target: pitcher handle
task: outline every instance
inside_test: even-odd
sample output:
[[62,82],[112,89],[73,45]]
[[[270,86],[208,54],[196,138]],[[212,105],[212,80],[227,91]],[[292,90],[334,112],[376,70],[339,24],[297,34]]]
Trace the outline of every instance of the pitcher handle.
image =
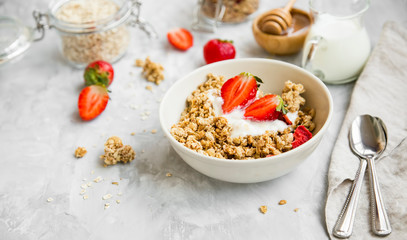
[[323,38],[320,36],[316,36],[314,37],[308,41],[306,43],[304,47],[304,53],[302,63],[302,67],[307,70],[311,72],[312,72],[312,62],[316,52],[318,50],[319,46],[320,43]]

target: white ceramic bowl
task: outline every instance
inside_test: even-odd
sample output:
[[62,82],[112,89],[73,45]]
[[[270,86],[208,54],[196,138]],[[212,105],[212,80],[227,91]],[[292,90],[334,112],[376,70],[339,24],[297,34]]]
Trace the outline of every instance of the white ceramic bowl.
[[[179,80],[168,90],[163,99],[160,106],[160,121],[163,131],[168,138],[170,143],[183,160],[196,170],[210,177],[224,181],[240,183],[248,183],[259,182],[273,179],[281,176],[291,171],[308,157],[315,149],[320,142],[330,123],[333,110],[332,98],[327,88],[318,78],[301,68],[291,64],[274,60],[250,58],[252,59],[237,59],[218,62],[204,66],[195,70]],[[306,105],[316,109],[316,114],[314,120],[316,127],[313,132],[314,136],[306,143],[292,150],[279,155],[265,158],[249,160],[228,160],[205,156],[187,148],[175,140],[170,133],[171,126],[179,121],[180,116],[186,105],[186,98],[195,90],[197,86],[205,81],[208,73],[212,73],[216,75],[222,75],[228,79],[242,72],[249,72],[261,78],[264,83],[260,88],[263,92],[281,94],[285,81],[290,80],[296,83],[302,83],[307,91],[302,95],[306,100]]]

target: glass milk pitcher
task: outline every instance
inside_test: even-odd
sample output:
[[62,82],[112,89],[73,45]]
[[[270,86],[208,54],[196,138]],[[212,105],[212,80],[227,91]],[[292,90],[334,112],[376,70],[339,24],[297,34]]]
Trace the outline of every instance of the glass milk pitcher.
[[370,54],[371,49],[370,40],[363,22],[363,14],[368,10],[371,0],[310,0],[309,5],[314,18],[314,23],[305,41],[302,59],[302,67],[309,71],[326,83],[339,84],[349,82],[357,79],[363,68]]

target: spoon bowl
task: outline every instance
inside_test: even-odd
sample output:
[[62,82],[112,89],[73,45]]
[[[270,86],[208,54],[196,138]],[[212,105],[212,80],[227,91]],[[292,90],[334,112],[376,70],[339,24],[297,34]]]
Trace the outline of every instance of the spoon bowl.
[[368,158],[376,158],[382,154],[385,149],[387,145],[387,135],[385,129],[382,127],[386,125],[384,125],[381,119],[367,115],[362,115],[353,120],[351,128],[349,134],[349,143],[352,151],[361,158],[367,159]]

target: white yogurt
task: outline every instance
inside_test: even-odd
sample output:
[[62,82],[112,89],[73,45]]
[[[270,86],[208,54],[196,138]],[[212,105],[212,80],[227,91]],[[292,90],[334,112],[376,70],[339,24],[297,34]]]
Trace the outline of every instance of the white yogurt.
[[[288,126],[285,122],[280,120],[266,121],[257,121],[249,120],[244,118],[244,110],[240,109],[235,109],[227,114],[223,114],[222,108],[223,100],[220,96],[219,91],[213,89],[208,91],[208,99],[212,102],[214,109],[215,115],[225,117],[228,121],[228,123],[232,126],[231,137],[233,138],[241,136],[253,135],[251,136],[261,135],[268,131],[274,132],[279,131],[284,131]],[[289,112],[287,115],[291,122],[294,122],[298,116],[298,112],[293,113]]]

